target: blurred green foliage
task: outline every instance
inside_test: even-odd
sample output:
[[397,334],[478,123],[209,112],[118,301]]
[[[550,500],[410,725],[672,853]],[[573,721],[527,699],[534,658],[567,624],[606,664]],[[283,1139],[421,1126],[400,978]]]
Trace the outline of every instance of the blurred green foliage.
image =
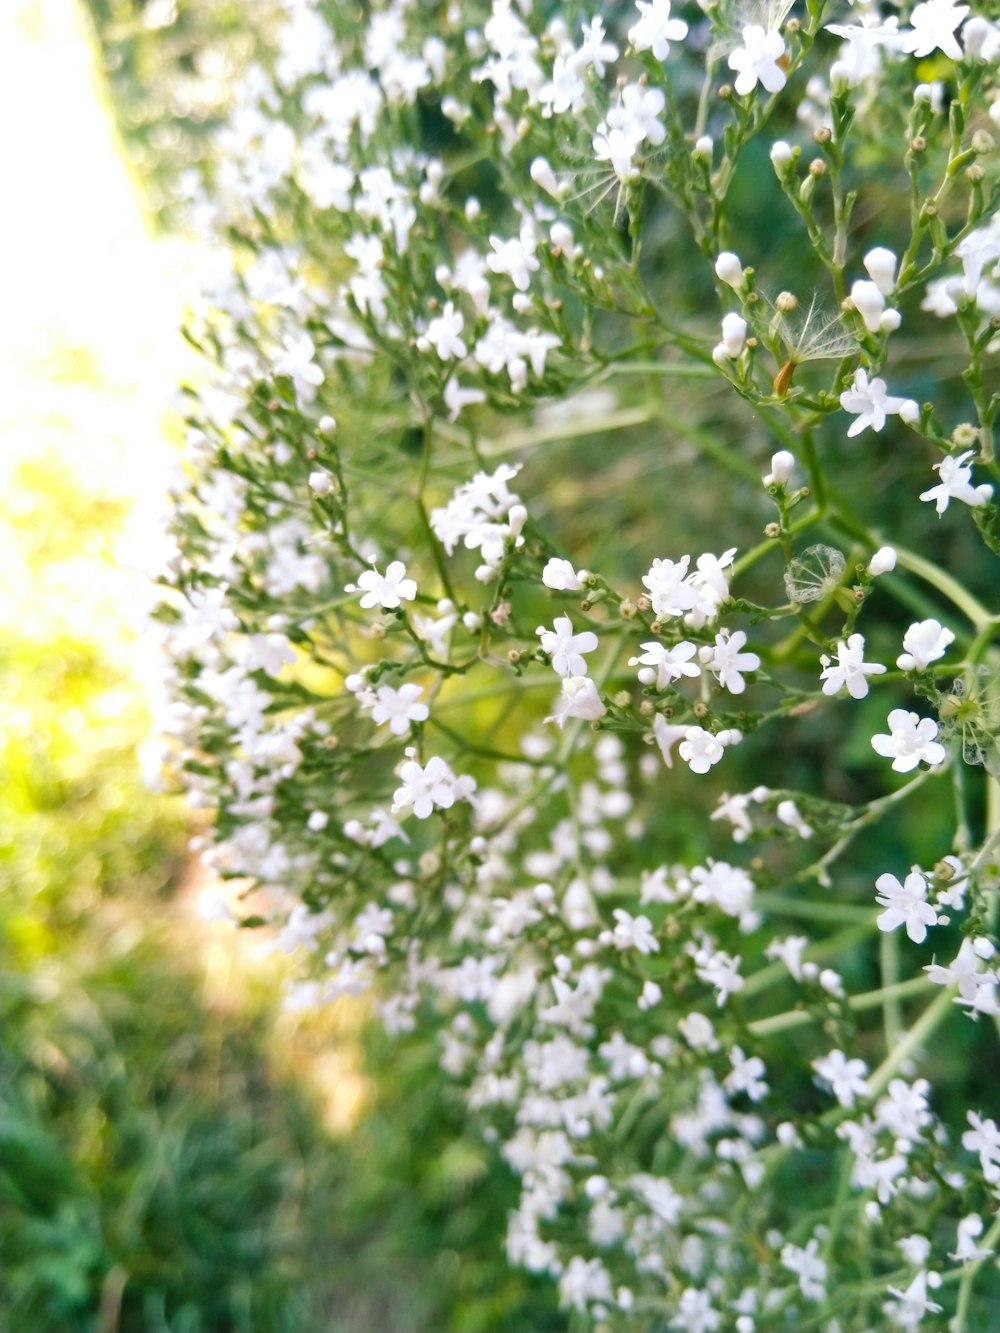
[[267,45],[279,11],[270,0],[81,0],[90,18],[116,121],[130,163],[142,181],[150,209],[161,225],[171,225],[178,200],[177,192],[183,172],[202,159],[209,137],[224,116],[235,81]]
[[276,1036],[277,994],[261,981],[224,1008],[208,999],[197,934],[206,927],[178,911],[171,898],[186,868],[184,816],[177,803],[144,787],[135,750],[149,726],[141,690],[130,678],[124,636],[101,638],[114,624],[94,625],[90,635],[57,611],[78,585],[110,577],[124,506],[78,489],[60,467],[22,463],[2,504],[12,544],[4,553],[20,604],[40,612],[22,631],[12,602],[0,641],[0,882],[0,939],[4,964],[0,995],[0,1246],[3,1258],[0,1327],[10,1333],[283,1333],[291,1329],[402,1333],[447,1327],[459,1333],[562,1328],[551,1287],[508,1272],[501,1243],[514,1183],[481,1144],[462,1134],[464,1110],[440,1071],[433,1041],[413,1038],[398,1046],[364,1028],[360,1017],[318,1027],[305,1043],[321,1053],[332,1042],[367,1045],[365,1115],[350,1135],[336,1138],[326,1127],[319,1091],[295,1075],[309,1055]]

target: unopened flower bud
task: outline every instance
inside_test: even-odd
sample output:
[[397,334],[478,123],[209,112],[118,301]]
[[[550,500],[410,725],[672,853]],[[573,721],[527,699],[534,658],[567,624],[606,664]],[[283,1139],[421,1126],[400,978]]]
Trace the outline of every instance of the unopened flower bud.
[[703,135],[696,140],[693,149],[693,155],[710,161],[713,154],[714,144],[712,138],[707,135]]
[[508,513],[507,522],[511,535],[515,538],[519,537],[528,518],[528,512],[524,505],[517,504],[512,506]]
[[319,431],[325,435],[331,435],[335,433],[337,428],[337,423],[335,419],[332,415],[324,415],[319,422]]
[[873,578],[893,570],[896,566],[897,556],[895,549],[889,546],[883,546],[876,551],[869,563],[867,569],[868,574]]
[[879,320],[879,328],[881,332],[886,333],[895,332],[901,326],[902,318],[899,311],[895,309],[888,309],[884,311]]
[[794,293],[787,291],[781,291],[775,299],[775,308],[782,313],[790,313],[796,310],[798,306],[798,300]]
[[770,152],[770,161],[780,175],[783,169],[792,163],[795,157],[794,149],[785,141],[779,140],[772,145]]
[[868,276],[882,294],[887,297],[891,294],[894,288],[897,263],[897,256],[890,250],[884,247],[875,247],[864,256],[863,263]]
[[560,188],[556,177],[549,162],[543,157],[536,157],[532,162],[530,168],[530,174],[532,181],[552,197],[558,199],[560,198]]
[[717,278],[737,291],[743,290],[745,286],[745,280],[743,267],[739,259],[734,253],[725,251],[720,253],[715,262],[715,271]]
[[996,149],[996,142],[991,133],[985,129],[980,128],[973,133],[970,144],[971,149],[979,155],[985,155],[992,154]]
[[780,450],[773,454],[771,460],[771,470],[763,479],[764,486],[783,485],[787,482],[795,463],[794,455],[788,450]]
[[898,412],[899,417],[905,424],[912,425],[918,423],[920,416],[920,408],[918,403],[914,400],[907,400],[904,401]]
[[850,294],[850,301],[861,316],[868,331],[872,333],[880,332],[880,321],[885,308],[885,297],[874,282],[858,280],[853,283]]
[[320,470],[316,470],[309,475],[309,487],[316,496],[321,497],[329,495],[333,489],[333,480],[328,472]]
[[729,357],[736,359],[742,351],[747,330],[747,323],[742,317],[734,313],[727,313],[722,320],[722,342]]

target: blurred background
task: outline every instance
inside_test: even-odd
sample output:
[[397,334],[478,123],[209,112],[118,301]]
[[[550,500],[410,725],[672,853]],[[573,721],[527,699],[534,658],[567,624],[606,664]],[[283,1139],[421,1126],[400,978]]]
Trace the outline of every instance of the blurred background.
[[177,331],[198,260],[177,226],[184,170],[202,153],[234,80],[273,30],[268,0],[7,0],[0,7],[0,92],[8,181],[0,224],[4,317],[0,324],[0,931],[3,951],[0,1076],[3,1283],[0,1325],[7,1333],[282,1333],[292,1330],[485,1330],[561,1328],[551,1291],[505,1269],[502,1243],[513,1184],[462,1129],[461,1097],[442,1083],[433,1042],[414,1039],[390,1052],[356,1006],[294,1018],[280,1007],[281,964],[205,913],[205,891],[186,848],[196,829],[177,800],[150,792],[141,777],[151,674],[141,646],[165,487],[176,458],[168,405],[177,382],[198,373]]

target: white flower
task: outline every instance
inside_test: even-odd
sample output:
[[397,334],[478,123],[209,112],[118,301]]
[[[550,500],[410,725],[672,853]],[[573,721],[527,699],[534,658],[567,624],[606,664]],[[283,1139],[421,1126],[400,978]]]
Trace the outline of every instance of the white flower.
[[876,376],[870,383],[867,374],[861,367],[855,371],[853,386],[840,394],[840,405],[845,410],[858,416],[847,431],[848,437],[854,437],[870,425],[877,433],[884,427],[888,415],[899,414],[904,421],[915,421],[919,415],[919,407],[914,401],[887,395],[885,382]]
[[400,606],[403,600],[411,601],[416,597],[417,587],[416,582],[411,578],[407,578],[405,566],[402,561],[393,561],[388,565],[385,575],[380,575],[376,566],[362,573],[359,577],[357,585],[346,585],[345,591],[352,592],[361,590],[364,594],[360,602],[361,607],[367,609],[379,605],[386,609],[394,609]]
[[467,406],[484,402],[486,398],[485,392],[479,389],[462,387],[456,379],[450,377],[443,392],[444,405],[448,408],[448,419],[450,423],[456,421],[461,411]]
[[440,314],[430,321],[425,336],[428,343],[433,346],[440,360],[460,359],[467,354],[467,346],[460,336],[464,328],[464,318],[460,312],[456,311],[452,302],[448,301]]
[[767,31],[759,25],[753,24],[743,28],[743,47],[732,52],[728,60],[729,68],[737,72],[734,88],[741,96],[751,93],[759,81],[770,94],[779,91],[786,85],[786,74],[777,62],[785,53],[785,44],[779,32],[772,30]]
[[926,937],[927,927],[937,924],[937,911],[927,900],[927,881],[918,870],[912,870],[901,885],[896,876],[886,872],[876,879],[876,901],[887,909],[878,916],[876,923],[881,932],[889,932],[904,924],[908,937],[915,943],[922,943]]
[[543,720],[547,722],[555,721],[561,729],[568,718],[577,718],[594,722],[606,713],[606,709],[595,683],[586,675],[571,675],[564,677],[562,684],[562,692],[556,703],[554,713]]
[[952,631],[944,627],[934,618],[911,624],[904,635],[903,644],[904,652],[896,659],[896,666],[905,671],[914,671],[925,670],[930,664],[943,656],[955,637]]
[[967,1110],[967,1118],[972,1128],[964,1132],[962,1138],[962,1146],[970,1151],[979,1153],[982,1174],[987,1183],[993,1184],[1000,1181],[1000,1132],[992,1119],[985,1119],[977,1112]]
[[688,33],[688,25],[682,20],[671,17],[671,0],[652,0],[648,3],[636,0],[636,7],[640,14],[640,20],[628,31],[628,39],[634,51],[650,50],[655,59],[662,61],[669,55],[669,43],[682,41]]
[[686,581],[691,557],[685,554],[678,562],[667,559],[654,559],[651,568],[641,579],[649,593],[652,609],[656,616],[675,617],[693,609],[699,600],[697,591]]
[[686,735],[689,728],[686,723],[671,725],[660,713],[653,718],[653,731],[654,737],[667,767],[672,769],[673,763],[672,750],[674,745]]
[[595,633],[588,630],[575,635],[569,615],[555,618],[553,630],[548,630],[540,626],[536,632],[540,638],[543,651],[550,655],[553,669],[561,676],[586,676],[587,666],[582,654],[594,651],[598,646],[598,639]]
[[926,0],[914,8],[910,16],[911,29],[902,31],[902,51],[924,58],[938,48],[953,60],[961,60],[962,52],[954,33],[957,28],[969,11],[969,5],[956,5],[955,0]]
[[939,515],[945,512],[951,499],[960,500],[974,508],[986,504],[992,495],[992,486],[986,483],[974,488],[971,483],[972,469],[968,462],[975,452],[970,449],[957,456],[947,456],[934,466],[941,479],[939,484],[922,493],[919,498],[924,501],[934,501]]
[[539,269],[540,265],[533,252],[533,248],[526,243],[526,238],[523,233],[520,238],[505,240],[494,235],[489,238],[494,252],[487,256],[486,264],[493,273],[510,276],[515,287],[520,291],[527,291],[530,285],[530,274]]
[[379,725],[389,721],[391,732],[396,735],[405,735],[409,730],[411,722],[423,722],[429,717],[428,705],[418,701],[424,690],[414,683],[404,683],[398,690],[388,685],[381,685],[377,691],[377,700],[372,709],[372,717],[374,722]]
[[885,665],[863,662],[865,642],[862,634],[856,633],[850,636],[846,643],[838,642],[836,666],[831,664],[831,660],[825,653],[820,658],[823,669],[821,676],[824,695],[835,695],[845,684],[851,697],[858,699],[866,697],[869,689],[867,675],[885,673]]
[[827,1275],[827,1264],[819,1255],[819,1240],[813,1236],[804,1248],[788,1243],[783,1246],[780,1257],[782,1265],[798,1276],[800,1292],[808,1299],[818,1301],[824,1299],[826,1294],[825,1283]]
[[634,948],[644,954],[659,951],[660,946],[654,935],[650,919],[644,915],[633,917],[624,909],[615,909],[613,914],[616,922],[613,932],[613,940],[616,948],[620,950]]
[[960,1000],[974,1009],[995,1012],[994,993],[999,980],[993,971],[980,969],[981,958],[976,945],[992,947],[984,936],[974,940],[967,936],[961,944],[958,954],[948,966],[935,963],[924,968],[931,982],[938,985],[958,987]]
[[930,718],[919,718],[917,714],[901,709],[894,709],[888,715],[889,734],[878,734],[872,737],[871,745],[880,756],[893,758],[892,768],[899,772],[909,772],[922,761],[933,767],[943,762],[946,756],[945,748],[935,739],[938,734],[938,725]]
[[394,793],[391,813],[396,814],[410,805],[415,818],[422,819],[429,817],[434,808],[449,809],[457,799],[469,799],[475,788],[475,783],[471,778],[457,776],[441,756],[432,756],[423,767],[412,757],[408,758],[399,769],[402,785]]
[[642,684],[662,689],[683,676],[697,678],[700,674],[700,667],[692,660],[697,650],[695,644],[685,640],[670,648],[656,640],[641,644],[643,651],[640,657],[629,658],[629,666],[641,666],[638,677]]
[[813,829],[806,823],[793,800],[788,797],[778,803],[775,813],[779,821],[795,831],[801,838],[806,839],[813,837]]
[[572,564],[567,560],[553,557],[547,563],[542,572],[542,581],[545,586],[553,590],[568,591],[580,591],[584,586],[579,574],[574,570]]
[[732,632],[724,629],[717,634],[714,646],[703,646],[699,652],[700,660],[718,679],[721,686],[734,694],[742,694],[746,688],[742,672],[758,670],[761,658],[755,653],[740,651],[747,642],[747,634],[743,631]]
[[742,740],[742,733],[736,729],[724,730],[715,735],[698,726],[691,726],[685,731],[683,740],[679,746],[678,753],[694,773],[704,774],[721,759],[726,746]]
[[288,376],[292,378],[297,395],[304,402],[310,402],[315,396],[315,388],[325,380],[324,372],[314,360],[316,350],[312,338],[305,332],[302,336],[286,335],[283,340],[284,350],[275,357],[273,367],[275,374]]
[[853,1108],[856,1097],[865,1098],[869,1096],[869,1089],[866,1079],[868,1067],[864,1061],[859,1058],[848,1059],[841,1050],[835,1049],[826,1056],[812,1061],[811,1066],[821,1081],[829,1086],[842,1107]]
[[975,1240],[982,1234],[984,1227],[982,1219],[978,1214],[973,1213],[965,1217],[957,1225],[957,1249],[949,1257],[960,1263],[972,1262],[989,1258],[993,1251],[976,1245]]

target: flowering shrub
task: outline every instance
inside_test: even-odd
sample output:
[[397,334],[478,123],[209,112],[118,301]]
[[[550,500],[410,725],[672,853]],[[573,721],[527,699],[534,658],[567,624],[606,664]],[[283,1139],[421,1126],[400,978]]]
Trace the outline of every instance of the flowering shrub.
[[928,0],[898,14],[823,5],[615,6],[603,17],[575,5],[391,3],[369,11],[290,0],[279,51],[249,73],[195,214],[220,241],[205,302],[188,335],[218,366],[211,386],[186,398],[188,456],[160,625],[173,663],[163,729],[192,801],[217,813],[202,854],[236,885],[236,915],[303,959],[295,1005],[367,993],[390,1031],[437,1030],[442,1064],[465,1088],[471,1118],[522,1182],[506,1238],[510,1262],[549,1274],[580,1327],[767,1330],[976,1329],[995,1298],[1000,1137],[996,1117],[998,726],[994,421],[998,410],[1000,35],[995,9]]

